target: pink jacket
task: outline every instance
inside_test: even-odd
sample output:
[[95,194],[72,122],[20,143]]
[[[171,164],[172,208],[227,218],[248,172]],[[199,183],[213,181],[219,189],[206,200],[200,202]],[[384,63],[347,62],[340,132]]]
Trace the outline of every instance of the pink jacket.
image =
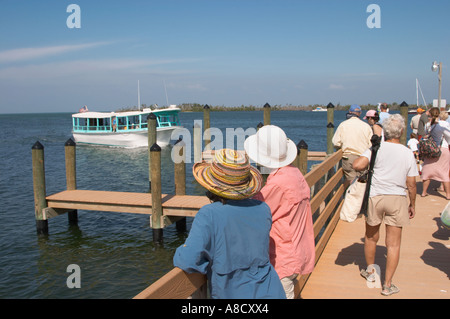
[[307,274],[312,272],[314,268],[315,258],[315,251],[314,234],[310,202],[310,189],[299,169],[291,165],[281,168],[271,173],[268,177],[266,184],[254,198],[267,203],[271,210],[272,214],[272,228],[270,232],[270,261],[279,275],[280,279],[295,274]]

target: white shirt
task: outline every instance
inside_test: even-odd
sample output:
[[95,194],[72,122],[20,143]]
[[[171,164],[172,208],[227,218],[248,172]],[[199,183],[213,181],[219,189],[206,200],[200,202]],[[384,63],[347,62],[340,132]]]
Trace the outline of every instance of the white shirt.
[[447,122],[441,120],[434,124],[430,127],[431,123],[432,122],[428,122],[425,127],[427,134],[431,132],[431,136],[436,143],[436,144],[441,146],[442,147],[447,147],[450,143],[450,124]]
[[408,141],[407,145],[411,150],[411,151],[415,152],[413,151],[418,151],[418,146],[417,146],[419,142],[417,139],[413,138],[412,138]]
[[[370,191],[370,197],[381,195],[398,195],[407,196],[407,190],[406,181],[407,177],[418,176],[417,164],[412,151],[404,145],[388,142],[382,142],[376,156]],[[369,149],[361,155],[371,160],[371,150]]]

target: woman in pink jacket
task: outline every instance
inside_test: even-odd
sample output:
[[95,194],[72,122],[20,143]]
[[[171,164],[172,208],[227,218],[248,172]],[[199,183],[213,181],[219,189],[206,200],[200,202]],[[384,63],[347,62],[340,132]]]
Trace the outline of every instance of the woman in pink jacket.
[[282,129],[273,125],[266,125],[259,129],[257,133],[246,140],[244,146],[249,158],[270,171],[266,184],[253,198],[263,201],[270,207],[272,215],[272,228],[270,232],[270,260],[282,282],[288,299],[292,299],[294,295],[294,287],[297,276],[310,273],[314,270],[315,256],[314,234],[310,202],[310,189],[300,170],[291,164],[297,156],[297,147],[286,135]]

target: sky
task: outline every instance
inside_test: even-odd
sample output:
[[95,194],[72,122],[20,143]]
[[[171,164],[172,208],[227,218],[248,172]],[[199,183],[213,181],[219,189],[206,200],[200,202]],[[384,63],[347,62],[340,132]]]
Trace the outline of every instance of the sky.
[[[40,1],[0,0],[0,113],[77,112],[84,104],[92,111],[112,111],[138,104],[138,82],[141,105],[194,103],[227,106],[256,105],[322,105],[375,104],[380,102],[416,104],[416,79],[418,79],[425,101],[430,104],[438,95],[438,73],[430,71],[433,61],[442,62],[442,99],[449,99],[450,79],[448,64],[450,60],[450,27],[448,23],[450,1],[446,0],[275,0],[146,0],[94,0],[46,0]],[[71,4],[77,5],[80,11],[72,9]],[[376,10],[370,8],[373,3],[378,6]]]

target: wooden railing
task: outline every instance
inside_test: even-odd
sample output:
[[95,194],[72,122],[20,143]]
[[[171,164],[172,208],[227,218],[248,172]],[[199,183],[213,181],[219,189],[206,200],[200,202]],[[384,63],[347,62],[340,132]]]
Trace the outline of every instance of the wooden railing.
[[[343,203],[344,186],[342,182],[343,172],[341,166],[342,151],[340,150],[329,156],[322,162],[312,168],[310,172],[305,175],[306,180],[311,189],[311,206],[313,217],[313,221],[316,249],[316,264],[339,220],[339,213]],[[206,298],[205,288],[207,281],[206,276],[198,273],[188,274],[179,268],[176,267],[133,298],[136,299],[184,299],[192,297]],[[298,276],[295,288],[295,297],[299,298],[302,290],[309,276],[309,275]]]

